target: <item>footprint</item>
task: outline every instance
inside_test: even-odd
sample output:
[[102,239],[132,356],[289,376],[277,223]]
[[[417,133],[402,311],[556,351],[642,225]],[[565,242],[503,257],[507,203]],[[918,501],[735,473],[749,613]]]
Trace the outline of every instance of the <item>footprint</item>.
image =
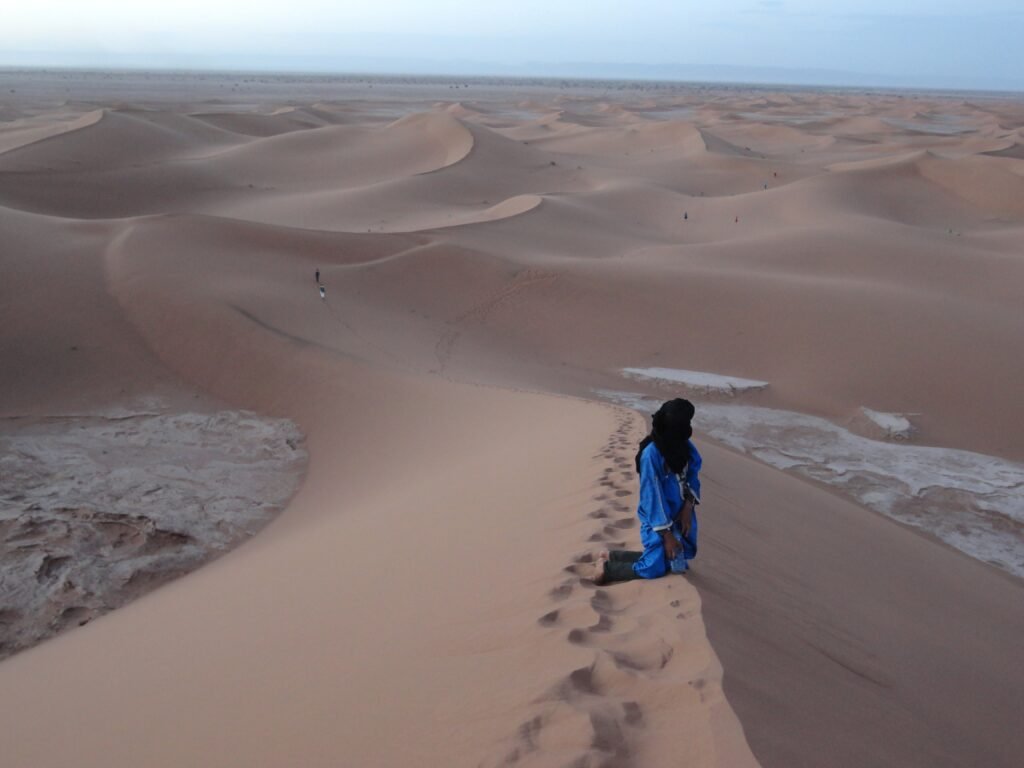
[[563,568],[563,571],[579,577],[584,578],[593,576],[594,569],[589,563],[575,562],[572,564],[568,565]]
[[523,743],[523,745],[527,751],[535,751],[537,748],[537,738],[543,727],[543,719],[541,715],[538,715],[533,718],[520,725],[518,732],[518,736]]
[[620,668],[640,672],[651,672],[664,669],[674,655],[674,649],[669,645],[661,643],[662,648],[645,652],[641,651],[621,652],[610,652],[613,662]]
[[615,604],[613,599],[608,590],[604,589],[597,589],[590,600],[591,608],[600,615],[617,613],[621,610]]
[[[603,531],[610,537],[616,535],[622,535],[622,531],[632,528],[636,525],[636,521],[631,518],[617,520],[605,525]],[[620,548],[630,548],[623,544]]]
[[641,708],[638,702],[632,701],[627,701],[622,704],[624,712],[624,721],[627,725],[636,726],[642,723],[643,717]]
[[567,677],[562,685],[567,694],[566,698],[572,698],[576,697],[580,694],[585,694],[594,695],[599,694],[594,677],[594,667],[591,665],[586,667],[582,667],[572,671]]
[[559,610],[555,609],[545,614],[538,619],[537,623],[542,626],[551,626],[557,623],[559,619]]
[[601,752],[613,754],[621,760],[629,754],[629,748],[620,723],[616,718],[600,712],[590,712],[590,718],[593,731],[592,747]]
[[573,592],[573,584],[569,582],[566,582],[550,590],[549,595],[556,600],[564,600]]

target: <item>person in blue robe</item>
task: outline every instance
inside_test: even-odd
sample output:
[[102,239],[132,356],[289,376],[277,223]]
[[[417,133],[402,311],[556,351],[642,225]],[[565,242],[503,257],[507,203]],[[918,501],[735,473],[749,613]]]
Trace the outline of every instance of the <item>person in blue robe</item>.
[[697,552],[698,519],[695,508],[700,502],[700,471],[703,460],[691,439],[694,408],[689,401],[677,398],[663,404],[653,416],[651,433],[641,441],[634,463],[640,478],[638,513],[643,551],[611,550],[600,562],[597,583],[604,583],[640,578],[658,578],[670,572],[685,573]]

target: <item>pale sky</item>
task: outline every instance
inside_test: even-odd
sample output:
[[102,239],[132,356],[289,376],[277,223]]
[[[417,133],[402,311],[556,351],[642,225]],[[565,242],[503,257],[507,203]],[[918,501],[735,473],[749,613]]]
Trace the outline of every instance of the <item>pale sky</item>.
[[913,85],[937,87],[1024,88],[1024,0],[501,0],[362,0],[358,2],[315,0],[182,0],[159,2],[108,0],[5,0],[0,19],[0,66],[103,66],[478,74],[585,75],[687,79],[756,79],[759,71],[771,82],[787,78],[846,80],[852,85]]

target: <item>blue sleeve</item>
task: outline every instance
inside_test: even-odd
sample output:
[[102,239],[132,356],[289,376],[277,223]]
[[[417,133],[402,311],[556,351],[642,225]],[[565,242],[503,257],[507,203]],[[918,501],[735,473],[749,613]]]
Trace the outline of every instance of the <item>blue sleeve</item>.
[[694,496],[696,503],[700,504],[700,494],[701,488],[699,474],[702,464],[702,458],[693,442],[689,440],[690,456],[690,460],[687,469],[685,479],[687,487]]
[[639,511],[642,518],[646,516],[646,522],[656,531],[669,528],[671,524],[671,515],[664,494],[662,483],[662,459],[657,450],[649,446],[642,454],[640,466],[640,480]]

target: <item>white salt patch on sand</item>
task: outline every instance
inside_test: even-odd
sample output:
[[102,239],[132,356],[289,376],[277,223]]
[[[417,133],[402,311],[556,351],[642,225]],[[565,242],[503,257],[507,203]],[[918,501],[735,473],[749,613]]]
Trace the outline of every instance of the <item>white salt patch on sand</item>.
[[732,396],[741,392],[762,390],[768,386],[767,382],[698,371],[654,367],[650,368],[624,368],[623,373],[630,377],[649,380],[663,381],[681,385],[687,389],[705,394],[724,394]]
[[801,125],[835,119],[842,116],[840,112],[830,111],[820,111],[818,112],[802,112],[798,114],[776,114],[753,112],[740,112],[739,115],[754,122],[768,123],[773,122],[783,123],[791,125]]
[[878,412],[862,406],[861,410],[868,419],[877,426],[884,430],[888,437],[896,439],[907,439],[912,434],[913,428],[906,414]]
[[889,125],[907,130],[930,134],[945,135],[954,135],[974,132],[975,129],[971,126],[969,119],[953,115],[930,115],[918,120],[913,120],[883,116],[882,121]]
[[291,497],[300,482],[306,456],[300,431],[292,422],[239,411],[170,414],[119,409],[96,415],[67,415],[33,421],[0,434],[0,628],[0,658],[121,605],[148,590],[190,570],[256,532]]
[[[964,553],[1024,578],[1024,465],[988,455],[953,449],[895,444],[858,436],[824,419],[787,411],[749,406],[698,404],[694,428],[771,466],[832,485],[860,503],[901,522],[922,528]],[[636,394],[600,390],[598,396],[651,414],[660,403]]]
[[688,120],[692,118],[696,115],[696,108],[692,107],[676,107],[672,108],[661,108],[638,110],[633,110],[634,114],[652,119],[664,120],[668,121],[675,120]]

